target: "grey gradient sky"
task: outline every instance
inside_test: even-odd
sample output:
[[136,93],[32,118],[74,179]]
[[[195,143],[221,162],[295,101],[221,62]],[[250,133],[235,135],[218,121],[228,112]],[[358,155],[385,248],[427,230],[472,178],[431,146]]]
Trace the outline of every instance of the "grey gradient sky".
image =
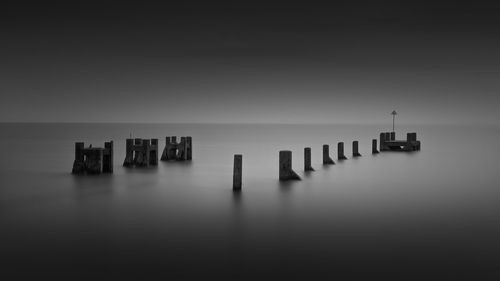
[[499,123],[500,81],[500,10],[488,2],[426,1],[348,1],[317,5],[310,1],[296,2],[242,1],[237,3],[198,3],[154,5],[121,3],[107,5],[101,1],[71,1],[71,4],[16,4],[4,7],[0,13],[0,102],[0,122],[239,122],[288,123],[385,122],[394,108],[406,122],[469,123]]

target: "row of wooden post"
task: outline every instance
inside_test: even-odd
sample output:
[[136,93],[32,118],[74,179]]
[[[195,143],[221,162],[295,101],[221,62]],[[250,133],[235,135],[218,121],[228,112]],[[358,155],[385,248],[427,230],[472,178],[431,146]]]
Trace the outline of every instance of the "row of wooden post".
[[[279,151],[279,181],[300,180],[300,176],[295,173],[292,168],[292,151],[287,150]],[[243,156],[239,154],[234,155],[233,178],[233,191],[239,191],[242,189],[242,160]],[[307,146],[304,150],[304,171],[315,171],[311,164],[311,148]],[[328,144],[323,144],[323,165],[331,165],[335,164],[334,160],[330,156]],[[340,160],[346,160],[347,158],[344,153],[344,142],[338,142],[337,159]],[[362,155],[359,152],[359,141],[352,141],[352,157],[358,157]],[[372,139],[372,154],[376,154],[380,152],[377,149],[377,139]]]

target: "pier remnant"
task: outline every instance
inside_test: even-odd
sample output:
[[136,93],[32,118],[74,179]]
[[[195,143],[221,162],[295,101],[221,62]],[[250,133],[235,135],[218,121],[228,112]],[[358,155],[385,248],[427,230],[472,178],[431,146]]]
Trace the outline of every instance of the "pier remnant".
[[279,181],[296,180],[301,180],[301,179],[292,169],[292,151],[280,151],[279,154]]
[[338,142],[338,160],[346,160],[347,158],[344,153],[344,143],[342,142]]
[[127,167],[134,167],[132,166],[141,167],[149,167],[150,165],[155,166],[158,164],[158,139],[143,139],[138,138],[134,139],[126,139],[126,156],[122,166]]
[[336,163],[332,160],[332,159],[329,154],[329,145],[325,144],[323,146],[323,165],[332,165]]
[[166,144],[161,157],[161,161],[177,160],[179,161],[192,160],[192,137],[188,136],[189,137],[181,137],[179,143],[176,136],[171,137],[166,137]]
[[376,154],[380,152],[377,149],[377,139],[372,139],[372,154]]
[[353,157],[358,157],[362,156],[359,152],[359,142],[357,141],[353,141],[352,144],[352,151]]
[[310,147],[306,147],[305,149],[304,147],[304,170],[307,171],[314,171],[314,169],[311,165],[311,149]]
[[105,142],[104,148],[94,147],[89,146],[88,148],[84,148],[84,142],[75,142],[75,159],[73,164],[72,173],[75,174],[86,174],[84,173],[92,174],[109,173],[113,173],[113,141]]
[[406,140],[396,140],[394,135],[390,133],[380,133],[380,151],[386,151],[390,150],[397,151],[416,151],[420,150],[420,141],[417,140],[417,133],[407,133],[407,137]]
[[240,154],[235,154],[234,157],[233,176],[233,191],[240,191],[242,188],[242,155]]

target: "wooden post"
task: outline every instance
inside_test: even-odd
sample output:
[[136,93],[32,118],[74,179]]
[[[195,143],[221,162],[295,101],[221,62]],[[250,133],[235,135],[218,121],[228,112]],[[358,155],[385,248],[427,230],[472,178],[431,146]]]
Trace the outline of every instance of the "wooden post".
[[233,191],[240,191],[242,188],[242,155],[240,154],[235,154],[234,156],[233,175]]
[[390,140],[392,140],[392,141],[396,139],[395,134],[395,132],[390,132]]
[[332,165],[336,163],[331,159],[331,158],[329,154],[329,145],[325,144],[323,146],[323,165]]
[[304,170],[307,171],[314,171],[314,170],[311,165],[311,149],[310,147],[306,147],[305,149],[304,147]]
[[300,178],[292,169],[292,151],[280,151],[279,154],[279,181],[296,180],[300,180]]
[[377,149],[377,139],[372,139],[372,154],[376,154],[380,152]]
[[101,148],[91,148],[86,150],[86,155],[87,153],[86,169],[89,174],[99,174],[102,172],[103,154],[103,149]]
[[386,134],[382,132],[381,134],[380,132],[380,145],[379,143],[380,149],[379,147],[380,151],[384,151],[386,150],[385,148]]
[[105,142],[104,147],[105,149],[103,153],[103,172],[106,173],[113,173],[113,141],[109,141],[111,142]]
[[150,158],[150,148],[151,150],[150,144],[150,140],[148,139],[143,139],[142,142],[142,146],[143,158],[141,163],[139,164],[142,166],[149,167],[150,163],[151,165]]
[[344,143],[342,142],[338,142],[338,160],[346,160],[347,158],[344,154]]
[[144,161],[144,153],[142,143],[142,139],[138,138],[137,137],[134,141],[133,151],[134,155],[134,165],[139,166],[141,166]]
[[189,136],[187,138],[186,136],[187,144],[187,158],[185,159],[189,160],[192,160],[192,138],[193,137]]
[[352,144],[352,149],[353,157],[358,157],[362,155],[359,152],[359,142],[357,141],[353,141]]
[[134,161],[134,146],[133,139],[126,139],[126,156],[124,161],[123,164],[124,167],[129,167],[133,165]]
[[187,153],[187,144],[185,136],[180,138],[180,142],[177,146],[177,153],[176,160],[181,161],[183,161],[187,159],[186,155]]
[[151,144],[149,156],[150,158],[149,160],[151,165],[157,166],[158,164],[158,139],[151,139]]
[[80,174],[85,172],[85,164],[84,147],[84,143],[82,142],[76,142],[75,145],[75,157],[73,165],[72,172],[74,174]]

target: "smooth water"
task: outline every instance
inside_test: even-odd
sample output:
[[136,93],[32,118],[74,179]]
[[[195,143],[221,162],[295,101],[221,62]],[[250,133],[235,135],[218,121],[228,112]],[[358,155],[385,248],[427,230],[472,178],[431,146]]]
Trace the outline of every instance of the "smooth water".
[[[500,198],[499,155],[500,131],[498,127],[412,125],[407,131],[416,131],[423,145],[420,152],[386,152],[371,156],[371,139],[388,129],[380,126],[344,125],[259,125],[143,124],[1,124],[0,130],[2,153],[0,164],[0,270],[4,280],[25,279],[35,280],[112,279],[211,279],[323,279],[327,277],[368,280],[381,279],[414,280],[494,280],[500,278]],[[160,162],[157,168],[129,169],[120,167],[125,156],[125,139],[132,133],[133,137],[158,138],[162,151],[165,135],[193,136],[193,162]],[[74,155],[74,141],[85,141],[86,145],[102,146],[107,139],[115,142],[114,175],[74,176],[70,174]],[[303,177],[303,181],[283,183],[278,182],[278,150],[292,150],[294,170]],[[330,151],[335,161],[338,141],[344,141],[347,159],[332,166],[321,166],[321,146],[330,143]],[[243,154],[243,193],[232,193],[232,174],[233,154]],[[314,172],[303,173],[303,149],[311,146]],[[359,140],[362,157],[354,159],[350,157],[352,140]],[[402,130],[397,137],[404,138]]]

